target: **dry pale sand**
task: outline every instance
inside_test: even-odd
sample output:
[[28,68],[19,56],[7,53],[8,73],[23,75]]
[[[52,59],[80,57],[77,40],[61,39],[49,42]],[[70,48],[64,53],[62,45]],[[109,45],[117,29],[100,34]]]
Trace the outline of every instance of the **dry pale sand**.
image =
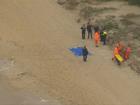
[[[8,104],[11,105],[35,105],[35,103],[39,105],[56,105],[60,103],[63,105],[140,105],[140,77],[138,76],[127,67],[125,66],[119,67],[112,62],[111,59],[112,52],[110,51],[108,47],[103,47],[95,48],[92,41],[87,41],[88,49],[94,54],[90,56],[87,63],[82,62],[82,58],[77,58],[69,52],[68,48],[72,47],[81,43],[79,25],[74,21],[75,17],[63,9],[58,5],[57,5],[55,0],[0,0],[0,67],[0,74],[2,79],[0,91],[2,91],[0,95],[0,105]],[[7,103],[9,101],[12,103]]]

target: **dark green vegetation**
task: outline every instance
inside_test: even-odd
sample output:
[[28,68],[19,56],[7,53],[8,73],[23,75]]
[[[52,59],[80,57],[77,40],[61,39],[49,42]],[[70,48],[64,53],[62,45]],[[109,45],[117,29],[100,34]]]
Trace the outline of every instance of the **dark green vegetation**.
[[76,0],[67,0],[66,4],[65,5],[66,9],[74,9],[78,6],[79,2]]
[[80,16],[84,18],[85,19],[87,19],[93,16],[97,16],[97,15],[102,13],[105,12],[109,11],[116,10],[115,8],[105,8],[107,7],[99,8],[94,8],[90,6],[89,6],[82,8],[80,11]]
[[[119,0],[122,1],[127,1],[129,4],[134,5],[140,5],[140,0]],[[95,0],[100,2],[113,1],[120,1],[118,0]]]
[[128,1],[129,4],[136,5],[140,5],[140,0],[125,0]]

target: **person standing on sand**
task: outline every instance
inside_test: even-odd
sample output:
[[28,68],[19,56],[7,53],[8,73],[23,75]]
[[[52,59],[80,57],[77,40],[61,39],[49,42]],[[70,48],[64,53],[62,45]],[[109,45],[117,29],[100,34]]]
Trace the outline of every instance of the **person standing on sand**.
[[103,42],[103,31],[104,33],[103,28],[100,32],[100,41]]
[[86,62],[87,60],[88,52],[88,50],[85,45],[83,48],[82,54],[83,56],[83,61]]
[[95,43],[95,46],[98,47],[99,46],[100,38],[100,33],[97,31],[95,31],[94,39]]
[[90,36],[92,40],[92,27],[91,23],[88,22],[87,26],[88,38],[89,40]]
[[86,25],[84,23],[82,27],[81,26],[82,34],[82,38],[84,41],[86,34]]
[[103,31],[102,36],[103,45],[106,45],[107,33],[106,31]]

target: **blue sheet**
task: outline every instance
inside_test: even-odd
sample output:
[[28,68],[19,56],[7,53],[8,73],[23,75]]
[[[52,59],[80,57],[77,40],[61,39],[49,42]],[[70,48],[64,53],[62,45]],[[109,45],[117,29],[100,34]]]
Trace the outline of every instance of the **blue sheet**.
[[[83,55],[82,52],[83,48],[82,47],[78,47],[76,48],[70,48],[69,50],[76,56],[82,56]],[[87,54],[90,55],[91,55],[91,53]]]

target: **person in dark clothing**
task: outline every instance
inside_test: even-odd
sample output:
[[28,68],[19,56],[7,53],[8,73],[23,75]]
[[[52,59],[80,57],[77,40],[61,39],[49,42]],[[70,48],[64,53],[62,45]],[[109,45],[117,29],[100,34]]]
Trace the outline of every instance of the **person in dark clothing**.
[[82,39],[84,40],[85,39],[86,31],[86,27],[84,23],[82,27],[81,26],[82,34]]
[[103,45],[106,45],[107,33],[106,31],[103,31],[102,37]]
[[92,40],[92,26],[89,22],[87,25],[88,38],[89,40],[90,36]]
[[100,41],[103,42],[103,30],[101,30],[100,33]]
[[87,60],[88,52],[88,50],[85,45],[83,48],[82,55],[83,53],[83,61],[86,62]]

